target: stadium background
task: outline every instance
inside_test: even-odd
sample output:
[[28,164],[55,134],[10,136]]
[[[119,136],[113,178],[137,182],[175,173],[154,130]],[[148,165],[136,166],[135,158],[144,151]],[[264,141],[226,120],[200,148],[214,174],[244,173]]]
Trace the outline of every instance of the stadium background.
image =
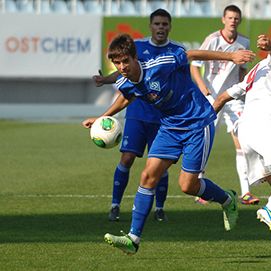
[[[146,225],[140,249],[135,257],[129,257],[113,249],[103,242],[103,237],[106,232],[118,234],[120,229],[129,230],[133,198],[145,159],[136,159],[122,205],[121,220],[117,223],[108,223],[108,212],[110,207],[112,175],[119,160],[118,148],[107,150],[100,149],[90,142],[88,130],[81,127],[81,120],[90,115],[99,113],[112,99],[113,93],[111,87],[100,89],[93,86],[91,77],[103,63],[103,72],[108,71],[102,55],[111,35],[124,30],[135,35],[148,35],[148,9],[142,10],[136,16],[117,14],[120,10],[100,9],[100,14],[82,11],[74,0],[65,2],[61,10],[54,0],[18,1],[0,0],[0,191],[0,270],[7,271],[87,271],[129,270],[156,271],[172,270],[181,271],[256,271],[269,271],[271,262],[270,249],[270,230],[256,219],[256,211],[260,206],[245,206],[240,204],[239,221],[235,231],[224,232],[221,207],[213,203],[206,206],[195,204],[194,199],[181,192],[178,186],[179,163],[171,167],[169,189],[166,210],[169,221],[158,225],[151,214]],[[240,4],[245,16],[240,32],[254,36],[253,44],[258,33],[270,33],[270,16],[266,17],[269,1],[264,0],[228,1],[220,0],[192,1],[168,1],[184,5],[189,12],[181,16],[181,9],[170,10],[174,16],[172,38],[186,43],[188,47],[196,47],[207,32],[220,27],[221,8],[230,3]],[[208,165],[208,177],[216,181],[224,188],[231,188],[241,193],[235,166],[235,151],[230,138],[224,129],[217,135]],[[267,184],[253,188],[252,192],[261,199],[261,205],[265,205],[269,188]],[[215,8],[205,10],[204,17],[197,7],[212,4]],[[49,3],[50,10],[37,7],[38,3]],[[106,0],[99,3],[104,8],[110,2]],[[146,0],[141,0],[143,7],[147,6]],[[159,1],[163,8],[166,1]]]
[[[105,74],[111,71],[112,67],[105,57],[107,45],[116,34],[122,32],[127,32],[135,38],[139,38],[149,35],[148,25],[150,12],[159,7],[168,9],[173,16],[173,27],[169,38],[184,43],[187,48],[198,48],[205,36],[221,27],[221,16],[224,5],[234,3],[230,1],[207,0],[173,1],[114,1],[108,0],[104,1],[88,0],[83,1],[75,0],[0,0],[0,6],[1,10],[0,25],[5,27],[0,27],[0,118],[33,119],[56,120],[60,119],[73,120],[87,116],[100,114],[113,99],[114,91],[110,85],[102,88],[95,88],[91,79],[101,66]],[[257,60],[264,57],[263,53],[259,52],[255,46],[257,35],[261,33],[271,34],[271,1],[259,1],[249,0],[245,1],[234,1],[243,11],[243,21],[238,31],[251,39],[251,49],[257,52]],[[132,12],[127,2],[135,8]]]

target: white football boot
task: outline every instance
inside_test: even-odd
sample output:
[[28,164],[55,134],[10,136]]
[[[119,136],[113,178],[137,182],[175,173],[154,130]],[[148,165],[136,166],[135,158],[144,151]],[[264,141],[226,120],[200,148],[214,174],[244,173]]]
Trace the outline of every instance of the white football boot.
[[264,222],[269,228],[271,231],[271,210],[267,209],[269,208],[265,206],[263,207],[257,211],[257,219],[261,220],[260,221],[260,222]]

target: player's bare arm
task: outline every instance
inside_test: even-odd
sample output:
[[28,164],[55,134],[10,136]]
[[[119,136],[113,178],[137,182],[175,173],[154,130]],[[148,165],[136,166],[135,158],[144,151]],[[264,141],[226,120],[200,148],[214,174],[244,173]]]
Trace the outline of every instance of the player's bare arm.
[[267,35],[263,34],[258,36],[257,45],[258,48],[265,51],[271,51],[271,40]]
[[209,89],[207,87],[202,77],[200,72],[200,68],[196,66],[192,65],[190,67],[191,74],[194,80],[201,91],[205,96],[211,95],[211,93]]
[[[128,100],[121,94],[119,94],[119,95],[115,101],[101,116],[112,116],[116,114],[128,106],[133,100],[133,99]],[[88,118],[82,122],[82,125],[86,128],[90,128],[94,122],[97,118]]]
[[225,104],[226,103],[229,101],[235,99],[229,95],[227,91],[225,91],[217,97],[212,106],[213,106],[213,107],[217,114],[220,111]]
[[132,99],[130,99],[130,100],[126,98],[120,93],[119,95],[111,106],[105,111],[103,115],[106,116],[112,116],[123,110],[125,108],[134,100]]
[[202,61],[211,60],[223,60],[232,61],[236,64],[241,65],[239,64],[244,64],[248,62],[252,62],[255,58],[256,54],[249,50],[240,50],[233,52],[222,52],[218,51],[202,50],[188,50],[187,53],[187,57],[189,61],[196,60],[204,60]]
[[105,84],[111,84],[115,83],[119,74],[119,73],[120,72],[116,71],[106,76],[103,76],[102,72],[99,69],[99,75],[95,75],[92,77],[95,83],[96,87],[99,87],[104,85]]

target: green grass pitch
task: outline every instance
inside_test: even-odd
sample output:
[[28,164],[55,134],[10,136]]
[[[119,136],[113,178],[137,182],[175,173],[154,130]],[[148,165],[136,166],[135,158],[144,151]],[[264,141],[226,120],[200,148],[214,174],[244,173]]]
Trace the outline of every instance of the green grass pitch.
[[[170,169],[169,196],[165,206],[169,220],[166,224],[153,221],[153,211],[147,221],[138,253],[133,256],[128,256],[104,243],[103,237],[106,232],[118,234],[120,230],[129,231],[130,217],[134,194],[137,188],[140,174],[145,162],[145,158],[137,160],[131,172],[130,182],[127,188],[121,210],[121,221],[117,223],[108,223],[107,218],[111,200],[112,178],[115,167],[119,160],[118,148],[107,150],[99,149],[90,141],[87,130],[81,127],[80,123],[31,123],[7,121],[0,121],[0,270],[22,271],[51,270],[96,270],[172,270],[199,271],[270,270],[271,262],[270,237],[271,233],[265,225],[256,220],[257,206],[240,206],[240,218],[236,229],[230,232],[224,232],[221,207],[214,203],[204,206],[195,204],[193,198],[183,194],[178,187],[177,181],[180,162]],[[229,135],[222,129],[217,135],[208,165],[208,176],[224,188],[234,188],[239,194],[240,190],[235,167],[235,152]],[[270,192],[270,187],[266,184],[252,188],[252,192],[260,197],[262,206],[266,203],[266,197]]]

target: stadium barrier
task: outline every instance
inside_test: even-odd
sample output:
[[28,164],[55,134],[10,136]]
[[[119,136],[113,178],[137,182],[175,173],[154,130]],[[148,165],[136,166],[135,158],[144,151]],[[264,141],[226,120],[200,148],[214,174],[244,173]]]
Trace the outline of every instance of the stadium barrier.
[[[77,116],[81,118],[82,114],[78,114],[81,105],[83,113],[87,104],[90,108],[88,116],[100,114],[98,108],[102,110],[112,102],[114,91],[110,85],[101,89],[96,89],[91,79],[101,66],[105,74],[113,70],[106,58],[106,48],[114,36],[119,33],[129,33],[135,38],[141,38],[149,35],[149,17],[104,17],[97,15],[84,15],[76,16],[69,14],[30,15],[22,14],[2,14],[0,18],[1,25],[9,26],[0,28],[0,48],[1,52],[0,73],[0,118],[21,118],[26,115],[22,112],[24,104],[29,115],[36,117],[47,110],[37,110],[43,106],[49,105],[47,109],[52,112],[51,117],[64,116],[58,109],[60,104],[67,108],[66,117],[74,118]],[[221,27],[221,18],[173,18],[173,27],[170,35],[171,39],[181,42],[189,49],[198,48],[205,36]],[[266,56],[256,48],[256,41],[258,34],[263,33],[271,35],[271,20],[244,19],[238,31],[251,39],[251,47],[257,54],[257,60]],[[69,110],[69,106],[73,107],[78,106],[78,110]],[[27,110],[28,107],[32,107],[32,113]]]

